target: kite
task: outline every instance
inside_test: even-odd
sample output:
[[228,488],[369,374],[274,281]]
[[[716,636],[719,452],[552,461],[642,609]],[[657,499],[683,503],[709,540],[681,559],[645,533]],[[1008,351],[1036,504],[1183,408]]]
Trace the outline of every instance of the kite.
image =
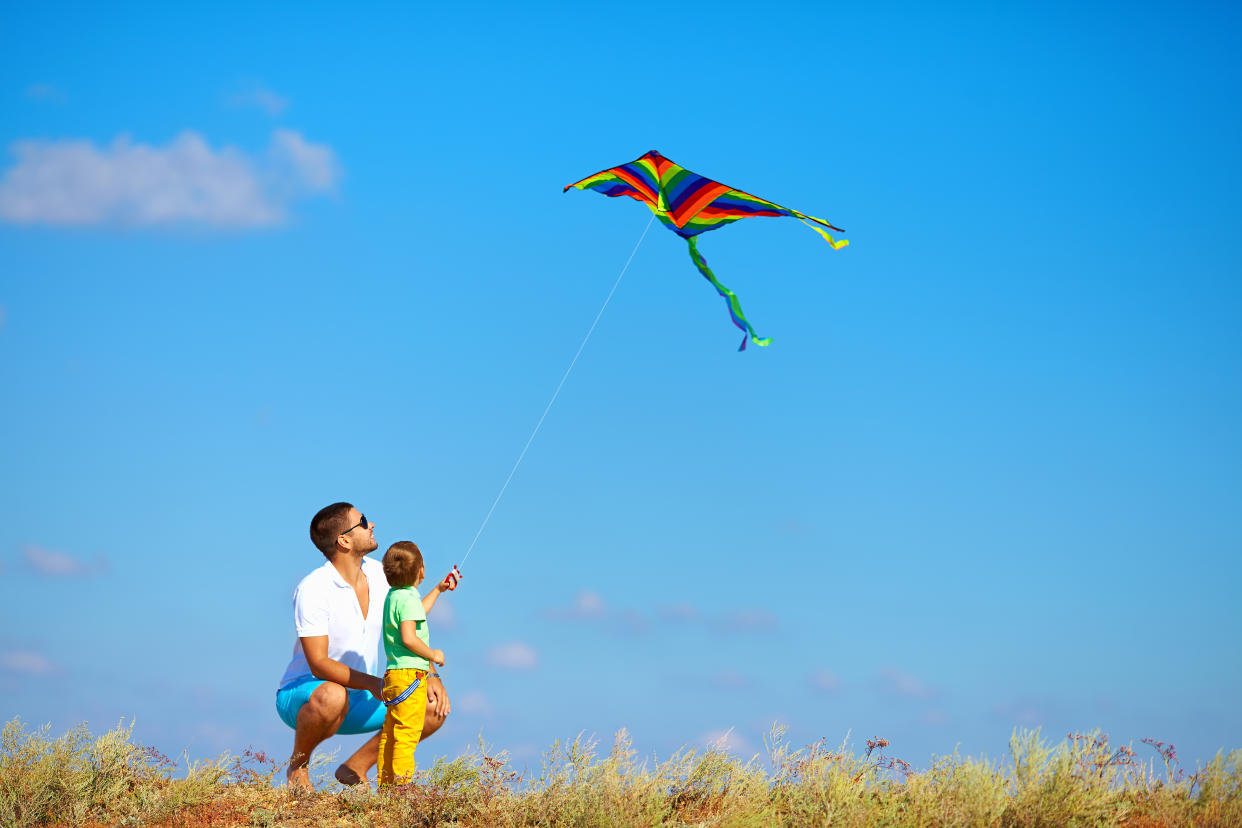
[[744,218],[759,216],[796,218],[821,235],[836,250],[849,244],[848,240],[836,240],[827,230],[844,231],[828,222],[784,207],[696,174],[676,164],[653,150],[632,162],[601,171],[565,187],[563,191],[593,189],[609,197],[628,196],[644,203],[666,227],[687,240],[691,257],[698,269],[726,302],[734,324],[745,333],[739,350],[745,350],[748,338],[759,346],[769,345],[772,339],[758,337],[744,315],[737,295],[718,281],[697,248],[697,235]]

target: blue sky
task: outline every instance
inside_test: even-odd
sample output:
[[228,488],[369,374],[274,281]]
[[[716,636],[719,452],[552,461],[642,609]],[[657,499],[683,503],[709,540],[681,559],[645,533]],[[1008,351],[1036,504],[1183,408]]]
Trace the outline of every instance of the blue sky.
[[479,736],[530,763],[555,739],[628,728],[639,751],[660,756],[731,730],[730,747],[749,755],[775,720],[799,743],[882,736],[916,765],[944,752],[1001,755],[1015,725],[1172,740],[1189,763],[1242,744],[1242,563],[1242,205],[1240,14],[1233,4],[765,5],[446,7],[217,4],[200,8],[5,3],[0,37],[0,357],[0,496],[9,514],[0,552],[0,714],[63,729],[86,720],[96,733],[132,716],[138,740],[201,757],[254,746],[285,757],[292,741],[272,702],[293,641],[289,592],[322,558],[305,537],[310,516],[329,501],[349,499],[377,523],[379,541],[416,540],[436,572],[458,562],[650,215],[639,205],[560,188],[654,148],[688,168],[845,227],[852,246],[836,253],[793,221],[754,219],[701,237],[701,250],[772,347],[736,353],[737,331],[675,236],[654,225],[469,561],[463,588],[432,623],[456,712],[419,756],[455,755]]

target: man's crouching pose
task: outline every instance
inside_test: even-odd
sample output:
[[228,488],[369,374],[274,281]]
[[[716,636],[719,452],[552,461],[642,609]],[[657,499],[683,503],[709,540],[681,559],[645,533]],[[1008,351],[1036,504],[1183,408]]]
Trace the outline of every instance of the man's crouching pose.
[[[374,525],[349,503],[335,503],[319,511],[311,521],[310,539],[328,560],[301,581],[293,594],[294,620],[297,638],[292,657],[276,695],[276,707],[282,720],[295,730],[294,747],[286,775],[290,786],[311,787],[307,766],[316,746],[335,734],[376,733],[335,770],[336,779],[347,785],[363,783],[378,757],[379,732],[384,723],[386,709],[381,700],[383,606],[388,587],[381,563],[366,556],[379,547],[374,537]],[[440,679],[428,677],[426,713],[421,738],[425,740],[442,725],[451,707]]]

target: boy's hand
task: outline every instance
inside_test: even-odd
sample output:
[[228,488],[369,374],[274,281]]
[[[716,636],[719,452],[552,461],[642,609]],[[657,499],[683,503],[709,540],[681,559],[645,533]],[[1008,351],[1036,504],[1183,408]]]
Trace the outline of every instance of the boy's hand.
[[431,661],[441,666],[445,665],[445,658],[443,650],[439,649],[433,649],[431,655]]
[[441,591],[454,591],[457,587],[462,576],[456,565],[453,568],[445,577],[438,586]]

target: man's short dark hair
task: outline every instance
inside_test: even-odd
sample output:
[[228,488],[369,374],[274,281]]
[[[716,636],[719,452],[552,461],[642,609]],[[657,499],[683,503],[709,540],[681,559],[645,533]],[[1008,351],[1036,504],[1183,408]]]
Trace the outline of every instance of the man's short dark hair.
[[338,502],[325,507],[317,512],[310,523],[310,537],[314,545],[330,560],[335,554],[338,548],[337,539],[347,528],[349,514],[350,510],[354,508],[352,504],[345,502]]
[[420,571],[424,566],[422,553],[416,544],[410,541],[400,541],[391,545],[385,554],[382,561],[383,570],[390,587],[397,588],[415,585]]

